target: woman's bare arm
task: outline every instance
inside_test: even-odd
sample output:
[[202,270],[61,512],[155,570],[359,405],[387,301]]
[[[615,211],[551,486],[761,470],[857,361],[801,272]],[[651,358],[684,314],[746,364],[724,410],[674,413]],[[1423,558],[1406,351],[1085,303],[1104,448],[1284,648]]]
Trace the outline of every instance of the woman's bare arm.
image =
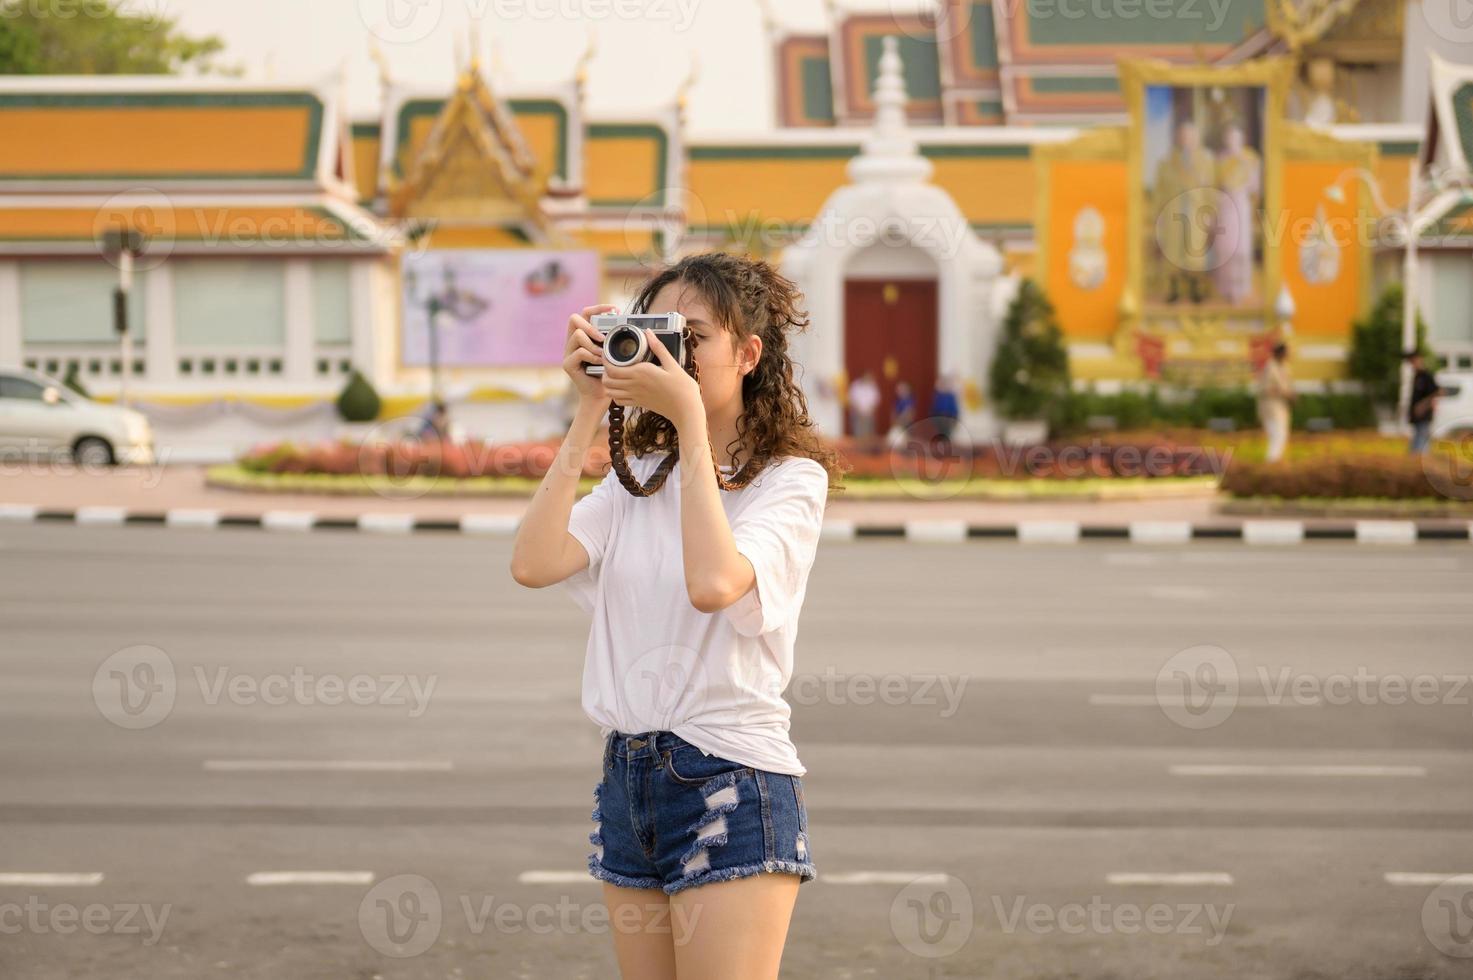
[[588,308],[570,318],[563,366],[578,392],[578,405],[571,425],[552,464],[532,498],[516,533],[510,567],[514,580],[527,587],[541,588],[561,581],[588,566],[589,557],[582,543],[567,530],[585,457],[595,437],[609,401],[600,378],[585,374],[583,365],[602,362],[602,335],[586,318],[614,307],[602,305]]
[[689,417],[678,424],[682,484],[680,488],[683,559],[687,589],[692,605],[702,612],[713,613],[730,606],[754,587],[757,578],[751,562],[737,550],[734,537],[720,497],[705,417],[693,411]]

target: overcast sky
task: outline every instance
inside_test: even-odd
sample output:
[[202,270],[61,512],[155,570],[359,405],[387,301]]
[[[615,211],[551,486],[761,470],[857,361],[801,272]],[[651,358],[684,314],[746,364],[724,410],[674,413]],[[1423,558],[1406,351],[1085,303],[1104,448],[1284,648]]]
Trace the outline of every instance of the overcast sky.
[[[689,105],[692,132],[752,132],[773,126],[772,52],[764,34],[758,0],[123,0],[135,13],[164,12],[192,34],[217,33],[226,43],[228,61],[245,65],[251,79],[308,80],[327,74],[346,59],[352,118],[377,118],[378,74],[368,50],[376,36],[396,80],[449,87],[453,80],[456,44],[464,44],[471,21],[479,21],[483,64],[490,66],[493,48],[498,51],[507,86],[513,90],[570,79],[592,28],[598,49],[590,70],[588,108],[597,113],[639,112],[669,104],[696,54],[700,76]],[[784,25],[818,31],[826,26],[825,0],[772,0]],[[844,0],[845,10],[911,11],[927,5],[925,0]]]

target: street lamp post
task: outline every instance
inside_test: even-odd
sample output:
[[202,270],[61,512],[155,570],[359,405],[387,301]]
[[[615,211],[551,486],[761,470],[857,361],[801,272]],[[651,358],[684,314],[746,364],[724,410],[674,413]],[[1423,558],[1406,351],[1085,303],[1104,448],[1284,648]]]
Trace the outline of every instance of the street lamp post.
[[114,289],[114,327],[119,336],[121,357],[119,403],[125,407],[130,406],[129,383],[132,367],[132,336],[128,317],[129,297],[132,286],[134,258],[142,254],[145,244],[144,236],[137,230],[119,226],[107,232],[104,237],[104,252],[114,260],[119,272],[118,286]]
[[[1348,177],[1359,179],[1368,188],[1379,211],[1397,222],[1404,245],[1403,268],[1403,300],[1401,353],[1417,347],[1417,324],[1419,316],[1417,267],[1419,239],[1452,205],[1469,200],[1469,174],[1450,171],[1435,175],[1430,185],[1435,193],[1426,205],[1419,207],[1417,202],[1423,188],[1418,162],[1414,160],[1409,167],[1408,200],[1405,214],[1387,206],[1377,177],[1366,168],[1351,168],[1341,172],[1325,190],[1326,197],[1343,204],[1345,197],[1341,184]],[[1400,359],[1397,407],[1397,425],[1406,428],[1412,372],[1409,362]]]

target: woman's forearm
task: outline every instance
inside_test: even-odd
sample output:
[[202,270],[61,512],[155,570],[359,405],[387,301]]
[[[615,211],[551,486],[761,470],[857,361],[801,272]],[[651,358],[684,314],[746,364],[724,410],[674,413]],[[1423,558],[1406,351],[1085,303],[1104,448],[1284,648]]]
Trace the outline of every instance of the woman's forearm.
[[703,416],[678,425],[681,472],[681,526],[684,570],[688,594],[693,606],[704,612],[716,612],[732,604],[750,589],[756,577],[750,564],[738,551],[720,496],[706,424]]
[[580,400],[573,420],[555,459],[532,497],[519,525],[514,542],[511,570],[518,583],[535,587],[548,583],[564,571],[563,550],[566,544],[569,520],[576,497],[584,459],[596,435],[606,406]]

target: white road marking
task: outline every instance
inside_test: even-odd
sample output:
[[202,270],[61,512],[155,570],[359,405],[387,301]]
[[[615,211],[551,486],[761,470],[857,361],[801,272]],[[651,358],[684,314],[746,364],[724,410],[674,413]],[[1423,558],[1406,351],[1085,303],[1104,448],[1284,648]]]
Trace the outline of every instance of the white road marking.
[[202,765],[205,771],[228,772],[406,772],[423,771],[446,772],[453,770],[453,762],[449,760],[270,760],[229,759],[225,760],[205,760]]
[[1168,767],[1170,775],[1179,776],[1351,776],[1374,777],[1425,777],[1427,773],[1426,767],[1410,765],[1342,765],[1287,764],[1283,765],[1172,765]]
[[459,519],[462,533],[494,535],[513,535],[517,530],[521,518],[511,515],[482,514],[466,514]]
[[955,543],[967,541],[967,522],[960,520],[923,519],[912,519],[904,522],[905,537],[907,541],[934,543],[938,542]]
[[365,513],[358,516],[357,523],[359,530],[368,532],[402,534],[412,533],[415,518],[410,514],[386,513]]
[[1017,525],[1017,537],[1020,543],[1072,544],[1079,542],[1081,534],[1080,523],[1076,521],[1020,521]]
[[266,530],[279,531],[310,531],[316,522],[316,513],[301,511],[272,510],[264,512],[261,516],[261,527]]
[[1435,887],[1453,878],[1466,878],[1473,882],[1473,876],[1466,873],[1436,873],[1414,872],[1386,872],[1383,879],[1389,884],[1397,886]]
[[825,519],[822,524],[820,540],[853,540],[856,536],[856,526],[854,520],[836,519]]
[[166,512],[165,519],[166,526],[177,527],[198,527],[213,528],[219,525],[221,516],[219,511],[204,509],[172,509]]
[[1304,526],[1301,521],[1281,520],[1245,520],[1242,526],[1242,540],[1248,545],[1280,545],[1301,543],[1304,539]]
[[126,508],[104,506],[89,506],[77,508],[74,515],[75,524],[124,524],[127,513]]
[[276,872],[256,872],[249,875],[246,880],[249,885],[256,886],[300,885],[368,885],[374,882],[374,873],[369,871],[278,871]]
[[1192,525],[1185,521],[1133,521],[1128,524],[1130,540],[1135,543],[1173,544],[1190,542],[1192,537]]
[[1107,882],[1112,885],[1205,885],[1228,886],[1235,884],[1232,875],[1224,872],[1192,872],[1170,873],[1135,872],[1118,872],[1107,874]]
[[1390,520],[1360,520],[1355,523],[1356,540],[1361,543],[1378,544],[1415,544],[1417,540],[1417,528],[1415,522]]
[[905,871],[852,871],[850,872],[832,872],[819,875],[815,880],[837,885],[897,884],[903,885],[918,882],[926,884],[945,884],[950,876],[944,873]]
[[1148,597],[1156,600],[1177,601],[1203,601],[1212,597],[1215,593],[1211,590],[1189,586],[1172,586],[1168,585],[1151,587],[1147,591]]
[[78,886],[94,886],[101,883],[104,878],[103,873],[46,873],[42,872],[32,873],[10,872],[0,874],[0,886],[24,886],[47,887]]
[[35,520],[40,508],[32,505],[0,504],[0,520],[25,522]]
[[[1088,703],[1093,706],[1183,707],[1191,703],[1185,695],[1160,696],[1149,694],[1123,694],[1091,693]],[[1240,695],[1232,699],[1233,707],[1290,707],[1319,706],[1323,703],[1315,696],[1299,699],[1287,697],[1271,698],[1264,696],[1246,696]]]
[[587,870],[576,871],[532,870],[523,872],[518,875],[518,882],[522,884],[554,884],[586,883],[599,884],[599,880],[592,877]]

